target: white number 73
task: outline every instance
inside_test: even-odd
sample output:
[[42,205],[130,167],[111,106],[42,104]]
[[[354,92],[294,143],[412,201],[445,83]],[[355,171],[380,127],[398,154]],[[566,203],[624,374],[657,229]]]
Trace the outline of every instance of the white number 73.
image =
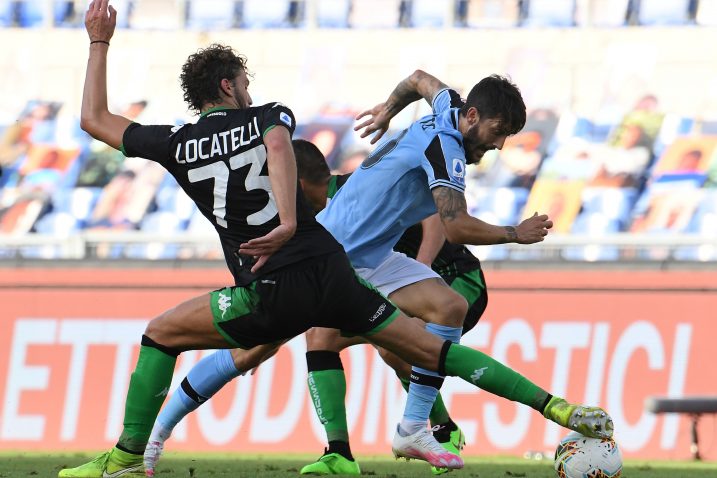
[[266,161],[266,149],[262,144],[230,158],[228,167],[222,160],[188,171],[188,180],[192,183],[214,178],[213,194],[214,198],[213,211],[218,225],[227,228],[226,213],[226,197],[230,170],[236,170],[247,164],[251,165],[245,181],[245,187],[247,191],[262,189],[268,193],[269,198],[265,207],[258,211],[247,216],[247,225],[261,225],[269,221],[278,213],[268,176],[259,175]]

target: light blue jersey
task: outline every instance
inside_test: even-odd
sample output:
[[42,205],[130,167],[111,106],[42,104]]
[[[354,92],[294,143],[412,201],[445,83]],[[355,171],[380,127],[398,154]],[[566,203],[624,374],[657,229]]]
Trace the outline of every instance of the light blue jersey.
[[463,192],[465,188],[466,159],[461,134],[458,130],[458,108],[463,104],[455,90],[443,89],[435,96],[433,102],[433,114],[425,116],[375,150],[352,175],[316,219],[341,243],[354,267],[375,268],[388,257],[398,240],[407,228],[435,213],[436,209],[431,189],[441,186],[448,187]]

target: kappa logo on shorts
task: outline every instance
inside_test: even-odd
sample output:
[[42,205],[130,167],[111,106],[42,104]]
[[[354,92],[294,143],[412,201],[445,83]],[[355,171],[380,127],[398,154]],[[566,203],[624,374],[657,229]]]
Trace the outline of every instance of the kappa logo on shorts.
[[224,317],[225,313],[231,306],[231,297],[229,296],[224,295],[223,293],[219,293],[218,307],[222,312],[222,318]]
[[280,120],[288,126],[291,127],[292,125],[292,120],[290,116],[286,113],[285,112],[281,112],[279,116]]
[[386,309],[386,304],[384,303],[383,302],[376,312],[372,317],[370,320],[372,322],[379,318]]

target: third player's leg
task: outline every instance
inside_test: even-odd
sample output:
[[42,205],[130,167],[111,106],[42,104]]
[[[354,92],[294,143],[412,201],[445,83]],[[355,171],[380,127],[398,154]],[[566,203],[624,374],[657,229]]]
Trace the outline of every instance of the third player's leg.
[[305,336],[307,348],[307,352],[316,351],[329,351],[337,353],[350,346],[367,342],[364,338],[359,336],[351,337],[343,337],[338,329],[319,327],[313,327],[305,332]]

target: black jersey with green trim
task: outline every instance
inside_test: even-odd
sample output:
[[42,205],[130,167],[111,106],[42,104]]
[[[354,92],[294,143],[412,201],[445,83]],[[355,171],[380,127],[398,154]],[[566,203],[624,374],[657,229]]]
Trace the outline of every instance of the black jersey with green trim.
[[[434,271],[443,277],[452,277],[481,268],[480,261],[463,245],[458,245],[445,241],[431,266]],[[416,259],[422,239],[422,224],[416,224],[407,229],[394,247],[396,251],[401,252],[412,258]],[[345,175],[332,175],[329,180],[327,194],[328,200],[332,199],[338,190],[347,180],[350,174]]]
[[329,200],[333,198],[338,190],[343,186],[350,176],[350,174],[343,175],[334,175],[330,176],[328,185],[327,194],[327,199]]
[[[202,115],[196,123],[179,126],[131,124],[124,133],[122,149],[127,157],[137,156],[161,163],[174,177],[180,186],[196,204],[200,212],[213,224],[219,235],[227,264],[238,285],[243,285],[257,278],[248,272],[254,259],[237,254],[240,244],[268,233],[280,223],[268,173],[267,152],[263,140],[264,134],[275,127],[285,127],[292,135],[296,124],[292,111],[280,103],[270,103],[265,105],[243,109],[214,109]],[[268,273],[290,264],[314,257],[342,250],[341,246],[316,220],[301,191],[297,185],[297,229],[295,235],[274,254],[261,269],[260,273]]]

